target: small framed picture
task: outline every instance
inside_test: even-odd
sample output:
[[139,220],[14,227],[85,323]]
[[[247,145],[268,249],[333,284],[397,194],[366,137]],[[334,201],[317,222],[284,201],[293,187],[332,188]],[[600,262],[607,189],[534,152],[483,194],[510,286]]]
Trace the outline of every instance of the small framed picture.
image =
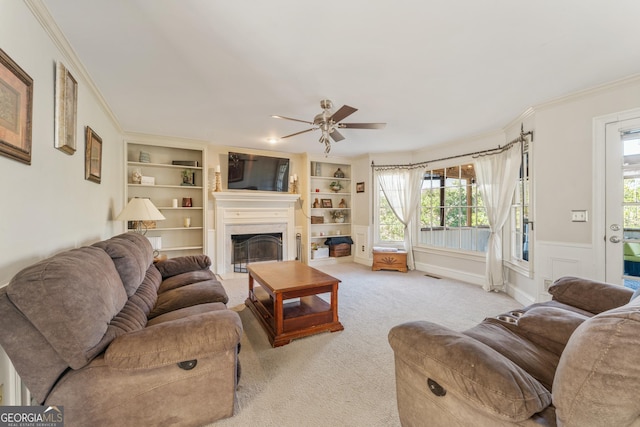
[[85,179],[97,183],[101,182],[102,145],[102,140],[88,125],[86,128],[86,140],[85,163]]
[[54,141],[55,147],[64,152],[71,155],[76,151],[76,134],[77,112],[77,102],[78,84],[76,80],[62,63],[58,62],[56,69],[55,100],[55,134]]
[[330,199],[321,199],[322,208],[332,208],[332,200]]
[[356,185],[356,192],[359,193],[364,193],[365,191],[365,183],[363,182],[358,182]]

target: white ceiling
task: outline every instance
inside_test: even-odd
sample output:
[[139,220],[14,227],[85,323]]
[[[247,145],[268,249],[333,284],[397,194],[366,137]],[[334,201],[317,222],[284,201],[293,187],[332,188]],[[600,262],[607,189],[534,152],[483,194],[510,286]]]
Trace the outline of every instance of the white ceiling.
[[533,105],[640,72],[638,19],[640,12],[639,0],[414,0],[326,0],[322,1],[292,0],[43,0],[125,131],[200,139],[223,145],[290,152],[323,153],[316,131],[270,144],[266,140],[309,128],[303,123],[273,119],[275,114],[311,121],[320,110],[319,100],[329,98],[337,109],[344,103],[360,109],[344,122],[388,122],[385,130],[340,130],[346,139],[333,145],[331,154],[349,156],[363,153],[414,150],[500,129]]

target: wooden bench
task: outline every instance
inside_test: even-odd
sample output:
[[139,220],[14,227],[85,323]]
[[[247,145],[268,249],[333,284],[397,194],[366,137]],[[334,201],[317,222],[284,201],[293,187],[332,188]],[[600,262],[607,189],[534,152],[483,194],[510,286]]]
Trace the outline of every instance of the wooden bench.
[[373,271],[386,270],[394,270],[402,272],[408,272],[407,263],[407,251],[401,251],[394,252],[388,251],[379,251],[373,250],[373,262],[372,269]]

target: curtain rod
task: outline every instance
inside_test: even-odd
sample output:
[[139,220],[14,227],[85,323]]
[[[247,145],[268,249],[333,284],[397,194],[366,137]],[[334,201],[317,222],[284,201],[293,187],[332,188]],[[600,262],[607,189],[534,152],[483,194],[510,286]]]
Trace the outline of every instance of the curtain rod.
[[499,146],[495,148],[457,155],[450,156],[416,163],[392,165],[375,165],[372,160],[371,167],[377,170],[382,170],[398,168],[412,169],[426,166],[431,163],[458,158],[471,156],[471,157],[475,158],[488,155],[498,154],[511,148],[515,144],[519,142],[524,142],[526,137],[530,136],[533,142],[533,131],[524,132],[523,128],[523,124],[521,124],[521,131],[519,136],[503,146]]

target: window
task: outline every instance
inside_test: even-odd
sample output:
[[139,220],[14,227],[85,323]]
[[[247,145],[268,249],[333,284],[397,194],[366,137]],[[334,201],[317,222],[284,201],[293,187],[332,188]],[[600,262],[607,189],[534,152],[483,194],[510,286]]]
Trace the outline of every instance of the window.
[[380,185],[377,185],[378,191],[378,213],[377,218],[378,240],[381,242],[400,242],[404,241],[404,225],[399,220],[391,208],[384,194]]
[[486,252],[489,233],[489,227],[485,209],[476,185],[474,168],[472,164],[467,164],[438,169],[429,170],[424,174],[422,189],[420,216],[419,245],[430,246],[472,251]]
[[516,187],[511,208],[511,259],[513,263],[527,265],[531,255],[529,242],[532,224],[529,220],[531,205],[530,194],[529,143],[524,141],[522,151],[522,160],[519,181]]

